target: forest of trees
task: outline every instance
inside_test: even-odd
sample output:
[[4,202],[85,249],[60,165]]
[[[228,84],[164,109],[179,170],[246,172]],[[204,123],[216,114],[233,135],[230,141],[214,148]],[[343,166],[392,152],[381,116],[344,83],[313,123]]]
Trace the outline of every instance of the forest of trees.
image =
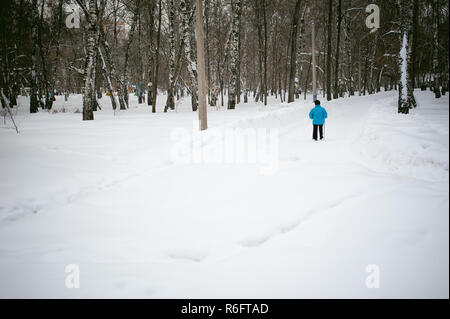
[[[306,98],[306,93],[313,90],[312,25],[315,27],[316,66],[318,95],[329,100],[346,96],[373,94],[382,90],[399,89],[398,112],[405,113],[415,105],[414,88],[433,90],[437,99],[448,92],[449,61],[448,0],[315,0],[44,0],[2,0],[0,15],[0,82],[2,107],[17,105],[17,95],[30,95],[30,113],[51,109],[56,95],[83,94],[83,120],[92,120],[99,105],[96,101],[108,92],[113,110],[126,110],[129,106],[129,93],[133,90],[138,91],[139,103],[146,103],[152,112],[167,112],[175,108],[175,100],[189,95],[193,112],[199,108],[197,92],[200,86],[205,86],[208,105],[235,109],[252,99],[266,105],[268,95],[287,102]],[[198,73],[196,19],[203,18],[205,80]],[[366,8],[371,2],[380,8],[380,29],[369,29],[366,25]],[[157,99],[164,99],[165,107],[160,110],[156,108]],[[196,14],[198,3],[204,8]]]

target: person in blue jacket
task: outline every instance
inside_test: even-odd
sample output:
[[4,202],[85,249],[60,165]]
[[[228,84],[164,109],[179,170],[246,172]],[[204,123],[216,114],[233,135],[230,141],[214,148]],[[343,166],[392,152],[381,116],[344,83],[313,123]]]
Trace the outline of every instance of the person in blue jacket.
[[319,130],[321,141],[323,138],[323,126],[327,117],[327,113],[325,109],[319,104],[321,104],[319,100],[317,100],[313,103],[315,103],[315,107],[310,111],[309,116],[313,121],[313,139],[317,141],[318,137],[317,131]]

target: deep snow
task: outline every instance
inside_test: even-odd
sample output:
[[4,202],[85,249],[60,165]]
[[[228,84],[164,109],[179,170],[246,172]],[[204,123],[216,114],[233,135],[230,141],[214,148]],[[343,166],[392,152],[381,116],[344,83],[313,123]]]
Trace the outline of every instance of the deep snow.
[[[27,114],[27,98],[21,98],[16,117],[20,132],[18,136],[8,121],[0,129],[0,297],[28,297],[243,298],[448,298],[449,284],[449,116],[448,95],[436,101],[431,92],[415,91],[419,106],[406,116],[396,113],[397,92],[391,91],[369,96],[346,98],[323,103],[329,114],[325,129],[326,141],[314,142],[308,113],[313,104],[302,99],[288,106],[270,98],[268,107],[253,103],[240,104],[235,111],[208,109],[209,130],[202,134],[208,143],[215,143],[211,136],[222,128],[278,128],[278,170],[273,174],[261,174],[259,164],[180,164],[171,160],[174,129],[184,128],[190,132],[197,115],[189,110],[189,98],[184,99],[176,112],[161,113],[165,97],[159,97],[158,113],[152,114],[148,106],[137,104],[136,97],[131,96],[131,108],[113,115],[108,97],[101,99],[102,110],[95,113],[95,121],[84,122],[74,110],[81,107],[81,96],[71,96],[67,104],[59,96],[54,109],[66,108],[67,112]],[[65,287],[66,264],[78,264],[80,271],[80,289],[69,289]],[[380,271],[380,288],[366,288],[366,266],[376,264]]]

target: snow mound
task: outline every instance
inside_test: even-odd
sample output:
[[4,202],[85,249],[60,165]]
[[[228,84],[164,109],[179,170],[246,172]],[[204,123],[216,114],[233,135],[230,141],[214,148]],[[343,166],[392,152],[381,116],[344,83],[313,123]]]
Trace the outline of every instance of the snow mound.
[[411,109],[409,115],[397,114],[394,100],[391,104],[378,104],[374,106],[367,120],[362,136],[357,142],[360,147],[361,154],[366,158],[371,167],[379,171],[431,181],[446,181],[449,177],[449,144],[448,121],[449,117],[448,96],[444,96],[441,100],[428,101],[430,92],[416,91],[416,97],[419,105],[417,109]]

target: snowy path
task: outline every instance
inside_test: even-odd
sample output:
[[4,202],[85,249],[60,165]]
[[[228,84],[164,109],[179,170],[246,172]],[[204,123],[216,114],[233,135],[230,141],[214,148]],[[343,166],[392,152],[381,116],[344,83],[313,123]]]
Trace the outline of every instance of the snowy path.
[[[260,175],[257,165],[247,164],[233,165],[181,165],[170,162],[170,132],[177,127],[191,128],[194,116],[184,105],[178,114],[149,114],[148,109],[136,108],[114,118],[108,111],[97,112],[95,122],[80,124],[78,114],[39,114],[32,119],[23,118],[21,135],[17,137],[9,130],[0,129],[0,169],[0,296],[45,297],[190,297],[267,297],[271,298],[358,297],[448,297],[448,140],[448,96],[436,105],[428,92],[418,93],[419,107],[407,118],[395,113],[395,91],[370,96],[336,100],[325,105],[329,113],[324,142],[311,141],[311,124],[307,116],[310,106],[302,102],[288,107],[275,103],[267,110],[253,105],[243,106],[235,112],[210,111],[210,126],[263,127],[279,127],[279,169],[275,175]],[[81,289],[65,289],[64,266],[74,263],[81,268]],[[365,282],[369,263],[380,267],[381,285],[380,289],[367,289]]]

